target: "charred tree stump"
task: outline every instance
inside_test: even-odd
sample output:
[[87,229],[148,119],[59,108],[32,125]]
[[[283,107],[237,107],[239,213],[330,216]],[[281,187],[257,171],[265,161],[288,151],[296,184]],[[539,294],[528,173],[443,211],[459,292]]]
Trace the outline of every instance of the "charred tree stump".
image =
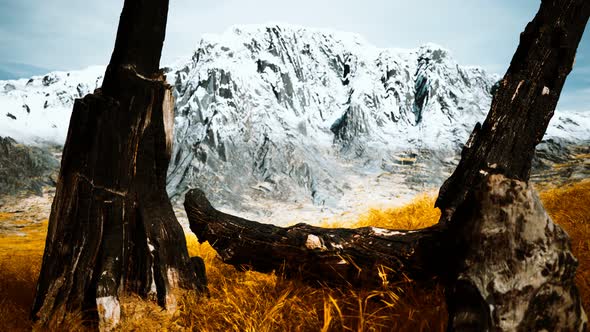
[[165,29],[168,1],[146,0],[126,0],[122,14],[115,50],[105,75],[103,87],[75,102],[63,154],[56,194],[52,207],[46,244],[32,315],[43,324],[51,320],[61,321],[68,312],[82,311],[91,315],[92,320],[98,319],[100,330],[111,330],[117,326],[120,318],[119,294],[129,292],[156,299],[159,304],[169,310],[175,309],[175,289],[202,289],[204,284],[197,276],[194,265],[189,258],[183,231],[175,216],[166,191],[166,176],[172,145],[174,103],[171,88],[158,68]]
[[547,216],[537,196],[527,183],[535,148],[542,138],[554,111],[566,78],[573,66],[576,50],[590,15],[590,2],[586,0],[543,0],[536,16],[521,35],[520,44],[494,98],[490,111],[483,125],[477,124],[462,152],[459,166],[441,188],[436,204],[443,212],[439,224],[430,228],[411,232],[370,228],[352,229],[325,229],[301,224],[286,228],[262,224],[228,215],[215,210],[199,190],[193,190],[186,194],[185,204],[191,227],[200,241],[209,241],[226,263],[238,266],[246,265],[257,271],[284,270],[288,276],[295,275],[314,282],[374,287],[408,274],[413,277],[440,277],[446,285],[449,311],[449,331],[530,331],[553,330],[584,331],[588,324],[573,278],[578,263],[571,253],[568,235]]
[[568,235],[548,217],[535,191],[525,182],[507,178],[502,174],[488,175],[481,186],[473,191],[471,204],[461,207],[463,226],[448,234],[449,239],[457,239],[459,244],[452,253],[456,260],[446,259],[456,274],[447,282],[447,301],[449,312],[449,329],[455,331],[585,331],[587,321],[574,280],[577,262],[572,253]]

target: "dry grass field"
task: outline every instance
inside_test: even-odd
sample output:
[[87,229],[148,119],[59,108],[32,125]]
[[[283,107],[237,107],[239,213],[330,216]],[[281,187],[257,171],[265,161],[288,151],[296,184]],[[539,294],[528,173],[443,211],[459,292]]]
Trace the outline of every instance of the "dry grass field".
[[[127,331],[376,331],[382,330],[419,331],[445,331],[446,310],[442,288],[435,283],[419,284],[409,280],[380,291],[363,291],[310,286],[296,281],[286,280],[277,275],[252,272],[239,272],[217,260],[215,251],[207,244],[199,244],[192,234],[187,239],[190,255],[201,255],[205,260],[209,282],[210,297],[199,298],[190,293],[180,297],[180,310],[171,317],[155,305],[132,296],[122,298],[123,314],[122,330]],[[43,251],[47,222],[37,223],[19,219],[19,213],[0,213],[0,222],[19,226],[20,234],[0,235],[0,325],[4,331],[24,331],[33,329],[28,313],[31,306]],[[577,278],[586,311],[590,312],[590,180],[543,191],[541,197],[550,216],[571,235],[574,252],[580,263]],[[404,207],[387,210],[370,210],[351,227],[372,226],[403,229],[417,229],[431,225],[438,221],[439,211],[433,208],[434,196],[422,195]],[[83,330],[81,315],[74,315],[68,319],[69,326],[61,326],[59,330]]]

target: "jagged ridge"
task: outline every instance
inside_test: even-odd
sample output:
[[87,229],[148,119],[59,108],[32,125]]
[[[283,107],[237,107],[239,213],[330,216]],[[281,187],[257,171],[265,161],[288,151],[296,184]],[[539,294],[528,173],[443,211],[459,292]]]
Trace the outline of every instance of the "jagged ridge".
[[[233,27],[221,36],[205,36],[190,59],[167,68],[168,79],[175,88],[176,106],[176,142],[170,169],[168,189],[173,198],[180,198],[188,188],[197,186],[205,190],[216,205],[234,210],[261,211],[271,214],[287,206],[312,209],[350,210],[361,197],[369,196],[378,201],[389,200],[439,185],[456,161],[457,152],[477,121],[483,120],[490,106],[493,89],[499,77],[478,68],[457,65],[448,50],[432,43],[410,50],[375,48],[357,35],[285,25]],[[0,82],[0,102],[12,116],[1,122],[0,133],[22,139],[50,139],[64,141],[71,101],[99,86],[103,68],[97,67],[83,72],[55,73],[26,80]],[[566,142],[587,139],[588,117],[581,113],[556,116],[549,134],[553,141]]]

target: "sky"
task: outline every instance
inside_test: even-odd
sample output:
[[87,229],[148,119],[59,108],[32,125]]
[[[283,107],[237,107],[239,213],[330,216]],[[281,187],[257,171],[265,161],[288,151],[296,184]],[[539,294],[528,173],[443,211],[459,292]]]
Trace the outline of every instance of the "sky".
[[[480,66],[492,72],[504,74],[518,44],[520,33],[538,10],[540,0],[414,0],[289,0],[170,0],[170,5],[167,34],[163,52],[162,65],[189,56],[204,33],[221,33],[233,24],[264,24],[270,22],[279,22],[358,33],[371,43],[380,47],[413,48],[428,42],[435,42],[450,50],[460,64]],[[71,70],[108,62],[114,43],[117,25],[124,0],[0,0],[0,75],[2,75],[2,65],[25,66],[42,70]],[[590,29],[586,27],[586,32],[579,47],[575,66],[566,83],[558,109],[590,111]]]

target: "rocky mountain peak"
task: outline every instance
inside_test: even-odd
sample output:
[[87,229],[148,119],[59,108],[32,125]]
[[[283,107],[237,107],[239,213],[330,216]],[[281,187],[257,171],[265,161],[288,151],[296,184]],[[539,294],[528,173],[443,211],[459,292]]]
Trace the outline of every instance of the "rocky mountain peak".
[[[331,211],[351,210],[370,193],[371,198],[380,202],[389,202],[439,185],[453,167],[459,150],[476,123],[483,120],[490,107],[493,89],[500,77],[480,68],[460,65],[454,60],[450,51],[431,43],[412,49],[384,49],[373,46],[356,34],[278,24],[265,25],[234,26],[221,35],[205,35],[193,54],[184,60],[166,68],[168,80],[173,86],[176,100],[175,145],[169,171],[168,191],[174,199],[180,199],[187,189],[199,186],[217,206],[238,211],[257,211],[270,217],[279,210]],[[0,105],[13,116],[0,121],[0,134],[27,141],[49,140],[60,143],[64,141],[73,100],[100,86],[104,67],[95,67],[79,72],[58,72],[25,80],[0,82]],[[550,135],[559,142],[589,139],[586,130],[589,117],[581,113],[556,115]]]

